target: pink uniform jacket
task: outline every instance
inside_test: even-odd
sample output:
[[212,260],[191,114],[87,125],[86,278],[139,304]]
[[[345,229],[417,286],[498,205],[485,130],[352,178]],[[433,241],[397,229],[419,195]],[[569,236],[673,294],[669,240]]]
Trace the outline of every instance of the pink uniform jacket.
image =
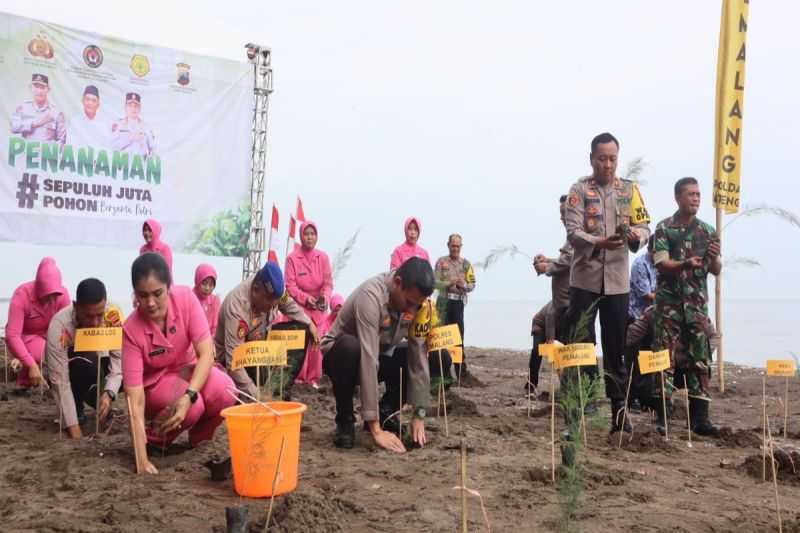
[[151,228],[153,236],[152,241],[141,246],[139,251],[141,255],[150,252],[158,253],[163,256],[168,266],[171,274],[173,269],[173,258],[171,248],[161,240],[162,227],[160,223],[153,219],[149,219],[144,222]]
[[[391,255],[390,270],[395,270],[401,266],[405,261],[413,257],[418,257],[430,262],[429,254],[426,250],[417,244],[410,244],[407,242],[404,243],[396,247]],[[404,232],[412,222],[416,224],[419,230],[419,234],[421,235],[421,225],[418,219],[414,217],[409,217],[404,224]]]
[[339,313],[339,308],[343,305],[345,301],[344,297],[339,294],[332,294],[330,302],[330,312],[325,319],[319,329],[319,333],[320,337],[324,336],[332,327]]
[[197,358],[192,344],[210,338],[209,327],[201,306],[191,289],[184,286],[172,286],[169,291],[168,308],[166,322],[166,333],[162,333],[159,327],[145,315],[141,308],[137,308],[124,324],[122,359],[123,383],[127,386],[140,386],[147,387],[157,382],[164,373],[177,370],[184,366],[196,364]]
[[[330,302],[333,286],[332,271],[330,261],[327,254],[315,248],[311,249],[301,246],[291,253],[286,259],[285,278],[286,288],[292,298],[302,307],[304,312],[314,323],[318,330],[324,322],[328,311],[307,307],[309,296],[318,299],[324,297],[326,304]],[[316,383],[321,378],[322,370],[322,355],[318,346],[309,345],[303,367],[297,377],[297,382]],[[306,228],[311,227],[318,233],[316,225],[310,221],[305,221],[300,228],[301,239]]]
[[[14,291],[9,308],[6,329],[6,341],[11,354],[18,359],[26,368],[41,361],[50,320],[57,312],[71,304],[69,292],[62,284],[61,274],[53,258],[45,257],[39,264],[35,280],[24,283]],[[58,298],[50,304],[43,304],[41,300],[52,294],[58,294]]]
[[[318,299],[321,295],[329,303],[333,287],[332,271],[330,261],[326,253],[315,248],[310,250],[302,246],[287,256],[285,272],[285,284],[290,295],[299,305],[303,306],[305,313],[312,319],[316,325],[320,324],[326,311],[311,310],[306,307],[309,296]],[[316,225],[311,221],[302,223],[300,230],[300,236],[308,226],[317,230]]]
[[211,294],[205,297],[200,288],[203,281],[209,277],[213,278],[216,286],[217,278],[217,273],[213,266],[206,264],[200,264],[197,268],[195,274],[195,285],[193,290],[204,311],[208,323],[211,336],[215,335],[217,328],[219,316],[220,300],[216,294]]

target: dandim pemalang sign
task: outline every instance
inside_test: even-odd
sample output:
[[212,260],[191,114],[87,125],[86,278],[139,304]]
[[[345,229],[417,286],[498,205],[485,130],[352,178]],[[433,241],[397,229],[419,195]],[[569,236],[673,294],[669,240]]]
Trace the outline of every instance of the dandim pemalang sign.
[[164,225],[163,239],[177,251],[196,251],[213,255],[239,255],[243,249],[242,238],[249,230],[249,194],[251,131],[253,100],[251,66],[246,63],[197,55],[177,50],[139,44],[0,13],[0,240],[74,245],[85,244],[137,248],[142,244],[141,227],[144,220],[154,217]]

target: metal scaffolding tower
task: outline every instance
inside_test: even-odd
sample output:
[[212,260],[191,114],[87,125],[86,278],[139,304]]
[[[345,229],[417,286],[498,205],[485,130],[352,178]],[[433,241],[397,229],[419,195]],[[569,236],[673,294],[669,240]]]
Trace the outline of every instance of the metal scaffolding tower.
[[243,279],[255,274],[261,266],[262,254],[265,250],[265,230],[263,221],[264,199],[264,183],[268,141],[267,137],[269,97],[273,90],[273,80],[271,64],[271,52],[269,48],[254,44],[248,43],[245,47],[247,51],[247,56],[253,65],[254,81],[254,106],[252,134],[250,213],[250,232],[248,238],[248,252],[243,262]]

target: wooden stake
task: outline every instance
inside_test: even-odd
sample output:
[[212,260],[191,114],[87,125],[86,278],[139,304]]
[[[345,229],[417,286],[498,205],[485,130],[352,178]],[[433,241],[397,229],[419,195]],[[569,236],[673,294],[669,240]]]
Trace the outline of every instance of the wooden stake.
[[531,377],[530,368],[529,370],[527,384],[527,417],[530,418],[531,414]]
[[787,375],[785,378],[785,389],[784,412],[784,439],[788,439],[788,425],[789,403],[789,378]]
[[773,481],[775,495],[776,511],[777,516],[779,533],[782,533],[782,523],[777,480],[777,474],[774,456],[773,444],[771,432],[768,415],[767,415],[766,419],[768,438],[769,436],[769,448],[771,463],[772,465]]
[[684,386],[686,393],[686,405],[687,415],[688,441],[689,447],[692,447],[692,432],[691,427],[690,404],[689,392],[686,375],[684,374],[683,378],[684,380]]
[[553,366],[551,364],[551,389],[550,393],[551,399],[551,461],[551,478],[552,482],[555,482],[555,371]]
[[461,519],[461,533],[468,533],[468,519],[467,496],[467,448],[464,439],[462,438],[460,447],[461,453],[461,488],[462,486],[461,499],[462,510]]
[[283,401],[283,371],[284,367],[282,364],[280,368],[279,387],[279,392],[280,396],[278,400]]
[[584,408],[584,404],[582,390],[582,381],[580,367],[579,365],[577,368],[578,377],[579,393],[579,401],[581,420],[581,426],[583,435],[584,447],[588,446],[587,445],[587,439],[585,419]]
[[260,402],[261,389],[260,376],[260,366],[256,366],[256,375],[257,373],[256,380],[257,389],[256,400]]
[[[624,403],[623,410],[623,415],[621,428],[623,428],[624,426],[628,408],[629,395],[631,387],[633,374],[633,366],[629,374],[629,381],[627,387]],[[625,432],[621,429],[620,432],[620,436],[619,440],[618,449],[621,448],[623,437]],[[612,417],[616,418],[617,414],[613,412]]]
[[763,445],[762,452],[762,482],[766,482],[766,459],[768,442],[767,444],[767,422],[766,399],[766,375],[764,375],[762,381],[762,441]]
[[458,386],[460,389],[461,385],[461,375],[463,364],[463,359],[462,357],[462,362],[458,367],[458,373],[457,371],[458,377]]
[[[723,350],[723,342],[722,299],[722,277],[718,275],[715,278],[715,324],[717,333],[719,340],[716,352],[717,357],[719,380],[720,390],[721,394],[725,392],[725,380]],[[723,224],[722,221],[723,214],[722,209],[718,207],[716,210],[716,223],[717,235],[721,244]]]
[[662,407],[664,415],[665,427],[665,441],[668,441],[668,431],[669,423],[666,404],[665,385],[664,373],[662,369],[660,372],[661,387]]
[[268,397],[270,400],[274,400],[273,393],[271,378],[271,366],[267,366],[267,374],[268,372],[267,381],[267,387]]
[[399,383],[400,381],[399,392],[399,404],[398,425],[398,437],[402,440],[402,419],[403,397],[403,369],[401,366],[400,370],[400,376]]
[[444,383],[443,365],[441,349],[440,351],[439,349],[438,354],[440,370],[440,385],[441,393],[445,424],[445,435],[449,438],[449,431],[447,414],[446,397],[446,393]]
[[276,468],[271,487],[271,494],[267,517],[264,529],[265,533],[268,531],[274,502],[277,480],[279,476],[284,448],[285,442],[285,436],[286,435],[282,436]]
[[100,406],[101,396],[100,391],[101,383],[101,367],[102,357],[98,352],[96,360],[97,367],[96,388],[96,394],[95,415],[96,421],[95,434],[98,434],[100,430]]

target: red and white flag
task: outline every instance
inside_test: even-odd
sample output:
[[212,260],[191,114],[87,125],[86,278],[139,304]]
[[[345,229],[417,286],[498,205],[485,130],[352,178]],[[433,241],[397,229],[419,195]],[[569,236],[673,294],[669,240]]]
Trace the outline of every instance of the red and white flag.
[[[300,225],[306,221],[302,201],[298,195],[297,200],[295,219],[296,219],[295,223],[300,223]],[[291,228],[291,238],[293,242],[292,250],[295,250],[301,247],[302,235],[299,235],[299,243],[295,237],[294,225]],[[288,242],[287,244],[287,256],[288,254]]]
[[296,221],[294,216],[290,215],[289,231],[287,236],[286,247],[286,257],[288,258],[290,247],[293,251],[297,246],[296,239]]
[[279,225],[279,215],[276,207],[273,203],[272,209],[271,224],[269,240],[268,255],[268,261],[272,261],[278,264],[277,247],[277,237]]

